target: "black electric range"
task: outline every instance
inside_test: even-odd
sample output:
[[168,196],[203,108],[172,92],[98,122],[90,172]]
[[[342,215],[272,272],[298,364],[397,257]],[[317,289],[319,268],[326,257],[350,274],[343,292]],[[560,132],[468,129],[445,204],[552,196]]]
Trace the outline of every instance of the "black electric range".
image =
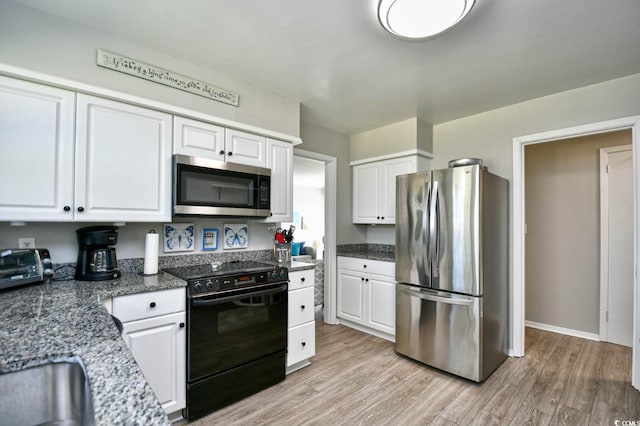
[[207,264],[163,269],[163,271],[187,281],[187,405],[184,415],[187,420],[192,421],[280,382],[285,378],[287,338],[288,298],[288,268],[255,261],[236,261],[218,264]]

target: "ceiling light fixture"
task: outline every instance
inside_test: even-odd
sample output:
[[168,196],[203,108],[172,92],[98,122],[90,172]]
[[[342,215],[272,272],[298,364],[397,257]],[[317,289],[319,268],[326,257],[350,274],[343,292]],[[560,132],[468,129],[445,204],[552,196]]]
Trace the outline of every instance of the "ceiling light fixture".
[[412,39],[421,39],[433,37],[447,30],[455,25],[466,16],[474,5],[475,0],[380,0],[378,7],[378,18],[383,27],[390,33],[398,37]]

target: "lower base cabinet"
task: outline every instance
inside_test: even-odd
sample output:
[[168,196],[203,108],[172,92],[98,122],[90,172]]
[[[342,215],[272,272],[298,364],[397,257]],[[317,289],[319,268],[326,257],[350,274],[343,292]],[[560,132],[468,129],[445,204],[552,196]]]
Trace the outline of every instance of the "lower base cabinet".
[[341,323],[392,341],[395,340],[395,263],[389,262],[347,257],[338,257],[337,308],[337,315]]
[[288,311],[288,325],[287,360],[286,365],[288,374],[310,364],[308,359],[315,355],[314,275],[314,269],[289,272]]
[[186,332],[185,289],[181,288],[133,295],[114,297],[113,302],[113,315],[121,320],[123,327],[123,337],[132,354],[161,404],[167,414],[174,413],[186,407]]

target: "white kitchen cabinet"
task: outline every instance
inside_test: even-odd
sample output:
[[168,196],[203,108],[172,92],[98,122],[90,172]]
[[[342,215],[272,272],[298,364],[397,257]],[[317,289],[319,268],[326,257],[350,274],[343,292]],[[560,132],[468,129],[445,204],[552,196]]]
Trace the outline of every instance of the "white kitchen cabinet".
[[267,167],[267,139],[263,136],[224,127],[205,122],[174,115],[173,149],[173,153],[246,165],[261,167]]
[[418,160],[416,156],[407,156],[398,158],[372,162],[353,166],[353,223],[374,224],[395,224],[396,189],[395,184],[396,176],[416,172],[418,165]]
[[395,337],[395,263],[347,257],[338,257],[337,308],[337,316],[341,319],[341,323],[390,340]]
[[169,114],[87,95],[78,94],[77,106],[74,208],[74,221],[118,221],[151,222],[171,221],[171,152],[172,118]]
[[73,204],[75,93],[65,90],[0,76],[0,179],[2,187],[0,191],[0,221],[59,221],[70,220],[70,214],[63,209]]
[[267,139],[267,168],[271,168],[271,208],[272,216],[266,219],[267,222],[289,222],[293,220],[293,145],[290,143],[268,138]]
[[289,272],[288,309],[287,360],[287,374],[309,365],[308,359],[315,355],[314,287],[314,269]]
[[266,159],[266,137],[257,135],[250,133],[232,129],[225,129],[225,157],[226,161],[241,164],[260,167],[266,167],[267,162]]
[[196,157],[212,159],[221,161],[225,161],[225,128],[220,126],[179,116],[174,116],[173,153]]
[[144,221],[167,221],[171,219],[171,115],[126,104],[13,79],[0,77],[0,138],[2,145],[0,159],[0,178],[8,183],[0,194],[0,220],[13,221]]
[[184,408],[186,404],[186,335],[185,290],[181,288],[140,294],[114,297],[112,303],[114,316],[121,320],[123,327],[123,338],[166,413],[174,413]]

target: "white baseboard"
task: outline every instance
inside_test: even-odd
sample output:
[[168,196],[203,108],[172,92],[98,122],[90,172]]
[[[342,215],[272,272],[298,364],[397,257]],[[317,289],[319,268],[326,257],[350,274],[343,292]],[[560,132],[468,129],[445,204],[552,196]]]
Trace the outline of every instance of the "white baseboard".
[[525,320],[525,326],[533,328],[557,333],[586,339],[596,341],[600,341],[599,335],[594,333],[590,333],[582,331],[565,328],[546,324]]

